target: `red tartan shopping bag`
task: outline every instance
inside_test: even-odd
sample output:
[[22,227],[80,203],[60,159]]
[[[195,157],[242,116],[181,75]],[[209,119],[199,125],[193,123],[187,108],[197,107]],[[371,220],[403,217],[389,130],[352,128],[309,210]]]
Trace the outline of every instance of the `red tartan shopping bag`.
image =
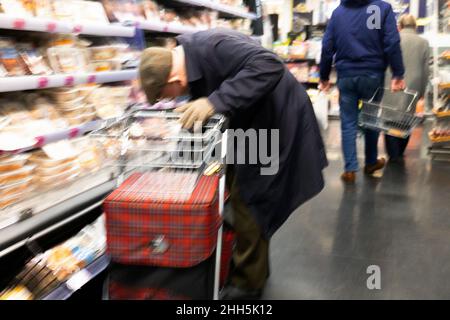
[[145,174],[137,173],[131,176],[116,190],[105,199],[103,206],[106,217],[107,239],[107,252],[114,262],[130,265],[145,265],[184,268],[196,265],[210,257],[216,246],[218,230],[222,222],[218,210],[218,188],[219,178],[215,176],[201,176],[192,194],[184,200],[174,199],[162,199],[145,190],[149,185],[150,176],[145,179],[141,179]]

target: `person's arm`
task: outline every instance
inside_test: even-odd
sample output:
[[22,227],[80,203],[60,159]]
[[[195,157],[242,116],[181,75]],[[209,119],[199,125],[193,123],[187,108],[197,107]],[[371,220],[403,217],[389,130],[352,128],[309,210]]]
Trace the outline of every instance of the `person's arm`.
[[333,58],[336,52],[334,34],[334,20],[332,16],[326,29],[322,44],[322,49],[320,67],[320,80],[323,82],[328,82],[330,73],[332,68]]
[[230,35],[220,35],[211,40],[211,49],[207,50],[210,54],[210,58],[223,65],[223,74],[229,77],[208,98],[209,102],[213,105],[216,113],[228,114],[233,115],[238,109],[245,108],[252,106],[268,93],[272,91],[281,79],[285,71],[284,63],[273,53],[260,46],[247,42],[241,38]]
[[383,27],[383,35],[384,53],[387,58],[392,71],[393,80],[400,80],[404,78],[405,71],[402,54],[401,45],[401,41],[399,33],[397,28],[397,24],[394,13],[392,9],[392,6],[388,4],[389,7],[387,16],[386,16]]

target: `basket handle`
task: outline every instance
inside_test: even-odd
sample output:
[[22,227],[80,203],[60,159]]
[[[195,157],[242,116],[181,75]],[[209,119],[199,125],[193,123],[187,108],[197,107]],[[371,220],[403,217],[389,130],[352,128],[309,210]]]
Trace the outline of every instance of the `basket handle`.
[[[407,111],[410,111],[419,94],[417,91],[411,90],[407,88],[406,87],[403,91],[404,93],[413,97],[411,100],[407,109]],[[372,103],[374,103],[373,102],[377,96],[381,89],[382,90],[387,91],[391,91],[390,88],[382,87],[378,87],[371,99],[367,102]]]

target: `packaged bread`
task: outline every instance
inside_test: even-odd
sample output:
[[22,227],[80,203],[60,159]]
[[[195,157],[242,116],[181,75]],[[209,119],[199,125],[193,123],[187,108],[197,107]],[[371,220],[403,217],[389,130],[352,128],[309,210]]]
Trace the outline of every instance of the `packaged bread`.
[[36,167],[35,165],[27,165],[19,169],[0,173],[0,184],[8,184],[20,181],[25,179],[31,176]]
[[36,151],[29,159],[30,163],[37,165],[41,170],[46,168],[51,169],[62,165],[69,164],[76,160],[77,156],[78,155],[68,156],[67,158],[55,159],[50,158],[42,151]]
[[0,196],[2,197],[10,195],[19,194],[23,193],[30,190],[31,189],[30,187],[32,184],[33,177],[30,176],[22,180],[8,184],[1,184],[0,187]]
[[0,172],[12,171],[20,169],[24,167],[30,155],[26,154],[21,154],[19,155],[3,157],[0,157]]

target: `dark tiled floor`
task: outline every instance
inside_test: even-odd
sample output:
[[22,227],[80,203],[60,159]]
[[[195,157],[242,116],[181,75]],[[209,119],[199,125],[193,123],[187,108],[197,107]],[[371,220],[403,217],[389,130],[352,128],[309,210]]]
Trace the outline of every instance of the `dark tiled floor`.
[[[423,136],[425,131],[417,129],[409,146],[405,166],[389,165],[382,173],[380,178],[367,178],[359,174],[356,187],[344,187],[338,178],[343,168],[340,149],[339,124],[336,120],[331,125],[326,136],[330,165],[326,170],[326,187],[320,195],[297,210],[273,238],[271,244],[271,262],[272,274],[267,285],[264,298],[269,299],[450,299],[450,162],[431,161],[427,155]],[[366,272],[369,265],[378,265],[381,271],[381,290],[368,290],[366,283],[369,276]],[[380,152],[385,153],[380,138]],[[363,144],[359,141],[360,151]]]

